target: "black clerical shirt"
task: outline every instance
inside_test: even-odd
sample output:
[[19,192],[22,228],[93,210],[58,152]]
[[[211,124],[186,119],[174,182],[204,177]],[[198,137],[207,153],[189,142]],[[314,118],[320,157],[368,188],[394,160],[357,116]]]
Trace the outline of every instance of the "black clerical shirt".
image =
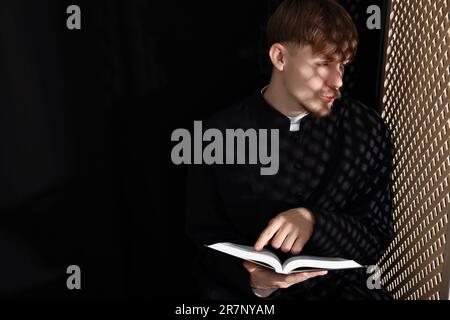
[[[194,271],[203,297],[210,299],[230,299],[255,297],[250,287],[249,275],[239,259],[203,247],[204,244],[225,241],[253,245],[261,232],[272,218],[282,212],[293,208],[304,207],[312,212],[316,220],[313,234],[303,249],[302,254],[353,259],[363,265],[375,265],[393,237],[391,193],[392,145],[387,127],[377,113],[355,100],[346,99],[335,102],[329,116],[321,118],[309,114],[301,119],[299,131],[289,131],[290,120],[267,103],[259,92],[241,102],[216,114],[203,125],[221,130],[230,129],[279,129],[279,169],[276,175],[260,175],[260,165],[191,165],[188,170],[187,189],[187,232],[198,246],[198,255],[194,264]],[[329,271],[328,275],[311,279],[276,292],[277,299],[335,299],[381,299],[389,297],[385,291],[367,289],[365,270]]]

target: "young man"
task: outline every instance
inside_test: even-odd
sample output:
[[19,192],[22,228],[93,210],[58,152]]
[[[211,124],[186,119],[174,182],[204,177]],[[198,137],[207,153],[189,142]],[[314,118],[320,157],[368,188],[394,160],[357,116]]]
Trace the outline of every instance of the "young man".
[[194,266],[203,298],[228,299],[258,297],[285,299],[389,299],[389,294],[382,289],[368,289],[365,269],[340,271],[301,273],[286,276],[275,273],[267,269],[203,247],[204,244],[225,241],[251,245],[258,251],[266,246],[288,254],[305,254],[353,259],[363,265],[374,265],[387,247],[393,236],[390,183],[392,166],[392,148],[388,130],[379,116],[369,108],[351,99],[339,100],[345,65],[354,58],[357,46],[357,31],[348,13],[333,0],[287,0],[282,2],[269,21],[267,30],[270,59],[274,65],[270,84],[261,91],[233,107],[225,110],[210,119],[206,126],[222,130],[238,128],[247,129],[279,129],[279,171],[273,175],[260,175],[259,165],[197,165],[189,167],[187,231],[199,246],[199,253]]

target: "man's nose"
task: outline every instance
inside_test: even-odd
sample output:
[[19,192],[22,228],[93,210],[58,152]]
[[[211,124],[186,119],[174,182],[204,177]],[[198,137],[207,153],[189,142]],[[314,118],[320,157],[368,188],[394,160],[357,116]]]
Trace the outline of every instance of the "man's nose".
[[343,82],[342,77],[343,79],[343,73],[339,70],[335,70],[330,74],[329,75],[327,85],[333,88],[337,88],[338,89],[343,86]]

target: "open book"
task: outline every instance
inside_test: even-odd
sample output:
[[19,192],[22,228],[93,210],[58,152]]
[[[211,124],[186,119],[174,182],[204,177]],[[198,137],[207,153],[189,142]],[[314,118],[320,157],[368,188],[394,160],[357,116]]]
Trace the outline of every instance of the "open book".
[[362,268],[363,266],[354,261],[340,258],[335,258],[311,256],[301,255],[292,257],[282,262],[277,255],[267,249],[258,252],[253,249],[253,247],[226,242],[222,242],[209,245],[207,247],[254,263],[274,270],[276,272],[282,274],[288,274],[298,272],[304,272],[326,270],[332,270],[356,268]]

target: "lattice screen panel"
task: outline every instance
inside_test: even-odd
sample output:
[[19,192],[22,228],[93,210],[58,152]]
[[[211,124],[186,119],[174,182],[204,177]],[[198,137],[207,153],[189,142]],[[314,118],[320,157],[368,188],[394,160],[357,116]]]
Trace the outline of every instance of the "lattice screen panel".
[[394,202],[395,238],[380,261],[383,285],[394,294],[395,299],[433,299],[448,298],[448,274],[450,267],[450,258],[445,251],[449,241],[449,180],[450,166],[449,61],[450,28],[449,19],[450,10],[448,0],[391,0],[385,70],[383,104],[383,117],[388,124],[391,131],[395,146],[394,171]]

